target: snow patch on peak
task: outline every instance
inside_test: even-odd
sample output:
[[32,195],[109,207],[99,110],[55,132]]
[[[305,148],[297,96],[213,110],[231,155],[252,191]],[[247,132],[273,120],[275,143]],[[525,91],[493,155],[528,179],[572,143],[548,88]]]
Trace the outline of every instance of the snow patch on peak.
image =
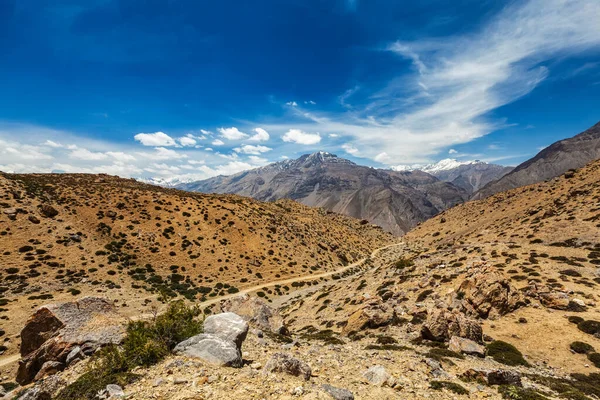
[[393,166],[392,169],[396,171],[411,171],[418,170],[429,173],[433,173],[450,170],[457,168],[464,165],[483,164],[488,164],[478,160],[463,161],[459,161],[455,159],[443,159],[436,163],[428,164],[423,164],[401,165]]

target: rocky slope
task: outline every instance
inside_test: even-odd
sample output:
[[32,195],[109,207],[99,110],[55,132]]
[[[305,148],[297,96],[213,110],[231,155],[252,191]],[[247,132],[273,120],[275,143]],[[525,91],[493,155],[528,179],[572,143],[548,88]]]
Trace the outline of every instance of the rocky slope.
[[587,130],[571,138],[556,142],[544,149],[531,159],[519,165],[513,170],[495,182],[491,182],[474,195],[474,199],[481,199],[496,193],[539,182],[556,177],[571,169],[581,168],[589,162],[600,158],[600,122]]
[[0,357],[19,353],[18,334],[31,310],[49,302],[69,300],[85,295],[101,295],[107,297],[128,316],[151,312],[159,296],[186,298],[192,300],[214,299],[275,281],[291,280],[286,285],[268,289],[270,293],[290,291],[293,278],[333,272],[366,256],[375,248],[390,242],[393,237],[377,227],[333,213],[307,207],[289,200],[267,203],[231,195],[204,195],[161,188],[115,177],[95,175],[11,175],[0,175],[0,338]]
[[289,198],[310,206],[315,206],[360,219],[365,219],[396,235],[403,234],[419,223],[448,208],[464,201],[468,195],[463,191],[452,185],[441,181],[421,171],[403,172],[376,169],[359,165],[329,153],[320,152],[303,156],[296,160],[288,160],[226,177],[222,176],[188,184],[178,185],[179,189],[208,193],[234,193],[265,201],[272,201],[284,198]]
[[[165,359],[134,368],[131,380],[117,382],[120,386],[109,385],[101,392],[134,399],[194,399],[199,398],[302,399],[458,399],[462,398],[513,399],[591,399],[600,398],[600,310],[597,297],[600,275],[600,160],[551,180],[459,205],[419,225],[396,243],[388,244],[344,272],[306,281],[298,278],[288,291],[271,290],[268,282],[244,295],[204,302],[200,299],[193,302],[214,318],[204,320],[204,332],[180,343]],[[40,380],[29,390],[57,394],[57,399],[72,399],[64,395],[78,384],[91,365],[86,358],[63,371]]]

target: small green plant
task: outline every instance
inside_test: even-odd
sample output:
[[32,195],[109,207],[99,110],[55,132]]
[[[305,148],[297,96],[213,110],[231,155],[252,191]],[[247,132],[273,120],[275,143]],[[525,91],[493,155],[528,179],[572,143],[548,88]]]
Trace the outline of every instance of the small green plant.
[[200,313],[200,308],[187,306],[181,300],[169,304],[167,311],[149,322],[137,321],[130,323],[127,328],[127,334],[121,348],[114,345],[106,347],[94,356],[87,371],[74,382],[61,391],[55,400],[71,400],[94,399],[98,391],[103,389],[109,384],[116,384],[124,386],[136,380],[139,377],[131,372],[134,368],[141,366],[149,366],[157,363],[169,354],[172,349],[180,342],[190,337],[202,332],[202,322],[195,319]]
[[491,357],[496,361],[506,365],[512,366],[516,366],[520,365],[529,367],[531,365],[524,359],[522,354],[516,347],[509,343],[503,341],[494,341],[487,345],[487,354]]
[[570,344],[570,349],[579,354],[585,354],[594,353],[595,351],[594,347],[587,343],[579,341],[574,342]]
[[589,353],[588,356],[589,361],[593,363],[597,368],[600,368],[600,353]]
[[440,390],[445,389],[457,394],[461,395],[465,395],[469,394],[469,391],[459,384],[448,381],[430,381],[430,387],[435,390]]

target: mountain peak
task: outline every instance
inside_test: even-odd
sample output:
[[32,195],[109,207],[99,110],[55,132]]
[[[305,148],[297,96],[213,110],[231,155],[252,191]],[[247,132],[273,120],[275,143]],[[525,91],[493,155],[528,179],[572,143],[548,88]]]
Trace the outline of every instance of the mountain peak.
[[300,157],[297,161],[305,166],[312,165],[331,163],[356,164],[351,161],[337,156],[335,154],[323,151],[320,151],[309,154],[306,154]]
[[399,165],[391,168],[397,171],[409,171],[418,170],[429,173],[433,173],[443,171],[454,169],[464,165],[487,164],[487,163],[477,160],[461,161],[454,159],[449,158],[447,159],[443,159],[437,162],[438,163],[425,164]]

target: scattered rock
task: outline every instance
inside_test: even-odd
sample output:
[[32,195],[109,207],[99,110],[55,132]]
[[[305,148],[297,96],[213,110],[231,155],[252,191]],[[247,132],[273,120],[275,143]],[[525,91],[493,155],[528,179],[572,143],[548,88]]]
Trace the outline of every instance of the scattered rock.
[[213,335],[226,341],[230,341],[236,344],[237,348],[241,348],[243,341],[246,339],[249,327],[247,322],[243,318],[232,312],[228,312],[210,316],[204,321],[204,334]]
[[229,341],[214,335],[206,334],[201,334],[190,338],[180,343],[175,348],[173,352],[191,357],[198,358],[210,363],[220,366],[225,366],[239,368],[243,366],[242,354],[240,348],[233,341]]
[[61,371],[65,368],[65,364],[57,361],[46,361],[42,366],[34,378],[35,381],[38,381],[46,376],[55,374],[57,372]]
[[382,365],[376,365],[371,367],[362,374],[365,379],[366,379],[368,383],[377,386],[383,386],[388,384],[392,377],[386,370]]
[[328,384],[325,384],[320,387],[324,390],[323,391],[330,395],[334,400],[354,400],[354,396],[352,392],[346,389],[337,388]]
[[44,205],[39,206],[40,214],[45,217],[50,218],[52,218],[58,215],[59,213],[55,208],[47,204],[42,204]]
[[67,358],[77,346],[83,354],[89,355],[102,346],[120,343],[124,336],[127,320],[116,312],[112,304],[107,299],[92,297],[86,297],[74,302],[47,305],[39,308],[27,322],[21,333],[21,353],[22,359],[19,364],[16,381],[23,385],[32,382],[48,361],[55,361],[61,364],[53,364],[54,368],[64,369],[67,364]]
[[57,375],[55,375],[41,381],[37,383],[32,387],[28,389],[20,395],[19,400],[51,400],[58,391],[65,387],[66,382]]
[[261,330],[273,332],[278,334],[287,335],[289,332],[281,316],[277,310],[269,307],[265,301],[257,297],[253,297],[245,294],[233,298],[221,301],[220,307],[222,312],[233,312],[240,316]]
[[482,328],[478,322],[467,317],[463,314],[455,310],[451,311],[439,307],[429,311],[427,320],[423,325],[421,329],[421,334],[423,338],[435,341],[444,341],[448,340],[453,336],[469,339],[477,343],[483,343]]
[[301,377],[306,380],[310,379],[312,372],[311,368],[305,363],[285,353],[275,353],[267,363],[264,368],[264,373],[286,373],[290,375]]
[[474,355],[480,357],[485,357],[485,347],[469,339],[463,338],[456,336],[452,336],[449,342],[449,350],[459,353],[470,355]]
[[395,315],[393,309],[384,303],[379,299],[371,299],[363,307],[353,313],[348,319],[347,325],[343,329],[343,334],[349,334],[353,332],[358,332],[364,329],[373,329],[391,324],[395,319]]
[[497,371],[492,371],[487,374],[488,385],[505,385],[522,386],[521,377],[520,373],[515,371],[501,370],[495,370]]
[[28,218],[29,221],[34,224],[39,224],[40,222],[40,221],[37,217],[33,215],[29,215]]
[[97,394],[97,398],[101,400],[113,400],[120,399],[126,397],[126,396],[123,390],[119,385],[113,384],[108,384],[105,389],[101,391]]

